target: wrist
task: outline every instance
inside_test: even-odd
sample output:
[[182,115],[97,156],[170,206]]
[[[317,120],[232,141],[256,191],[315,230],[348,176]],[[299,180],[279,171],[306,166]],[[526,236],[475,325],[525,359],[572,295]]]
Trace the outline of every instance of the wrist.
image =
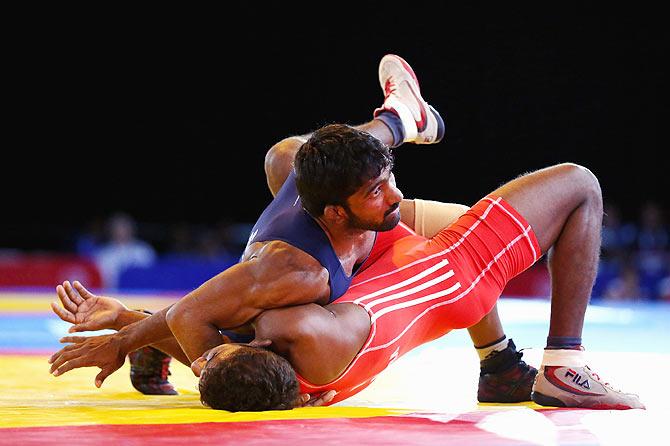
[[132,324],[121,327],[115,335],[120,345],[120,350],[126,354],[144,346],[140,344],[140,340],[137,335],[135,328]]
[[114,330],[119,331],[123,328],[133,323],[146,318],[151,314],[145,310],[139,310],[123,309],[117,317],[113,327]]

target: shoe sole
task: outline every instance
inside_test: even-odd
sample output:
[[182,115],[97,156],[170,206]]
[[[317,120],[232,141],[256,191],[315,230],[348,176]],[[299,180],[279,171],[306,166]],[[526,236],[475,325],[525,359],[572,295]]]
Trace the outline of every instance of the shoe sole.
[[536,403],[543,406],[566,407],[573,407],[589,409],[602,410],[630,410],[634,408],[630,406],[623,404],[604,404],[604,403],[587,406],[569,406],[564,403],[556,398],[550,397],[538,392],[533,392],[531,395],[532,400]]
[[550,397],[539,392],[531,392],[531,399],[536,403],[543,406],[567,407],[563,402],[556,398]]

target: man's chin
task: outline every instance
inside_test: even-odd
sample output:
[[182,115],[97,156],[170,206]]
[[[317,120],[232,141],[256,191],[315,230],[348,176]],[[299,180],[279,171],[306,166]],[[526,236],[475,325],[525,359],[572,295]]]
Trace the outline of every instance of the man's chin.
[[395,228],[399,224],[400,220],[400,212],[401,211],[397,210],[387,216],[382,224],[376,229],[378,232],[382,232],[389,231]]

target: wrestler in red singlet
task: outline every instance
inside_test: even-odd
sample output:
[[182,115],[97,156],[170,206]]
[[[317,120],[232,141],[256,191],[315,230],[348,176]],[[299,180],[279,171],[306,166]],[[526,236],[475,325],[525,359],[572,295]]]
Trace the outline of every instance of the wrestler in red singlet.
[[405,226],[378,235],[374,250],[355,277],[348,291],[332,304],[352,302],[366,308],[371,320],[370,333],[363,347],[340,376],[328,384],[314,386],[298,375],[302,393],[317,394],[332,389],[338,392],[330,404],[343,400],[361,391],[374,381],[377,375],[398,358],[414,348],[444,335],[453,329],[466,328],[475,324],[492,309],[508,281],[532,265],[541,255],[540,247],[532,230],[523,217],[501,198],[489,196],[481,200],[455,222],[430,239],[416,235]]

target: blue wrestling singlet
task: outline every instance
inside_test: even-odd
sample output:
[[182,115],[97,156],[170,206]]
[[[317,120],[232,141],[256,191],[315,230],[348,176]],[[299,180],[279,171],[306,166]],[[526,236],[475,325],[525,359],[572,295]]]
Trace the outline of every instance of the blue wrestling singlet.
[[295,174],[293,169],[275,198],[263,212],[251,231],[247,246],[251,243],[276,240],[283,241],[309,254],[317,260],[329,272],[330,303],[342,295],[348,288],[352,280],[352,276],[347,276],[326,234],[319,225],[302,207],[295,182]]

